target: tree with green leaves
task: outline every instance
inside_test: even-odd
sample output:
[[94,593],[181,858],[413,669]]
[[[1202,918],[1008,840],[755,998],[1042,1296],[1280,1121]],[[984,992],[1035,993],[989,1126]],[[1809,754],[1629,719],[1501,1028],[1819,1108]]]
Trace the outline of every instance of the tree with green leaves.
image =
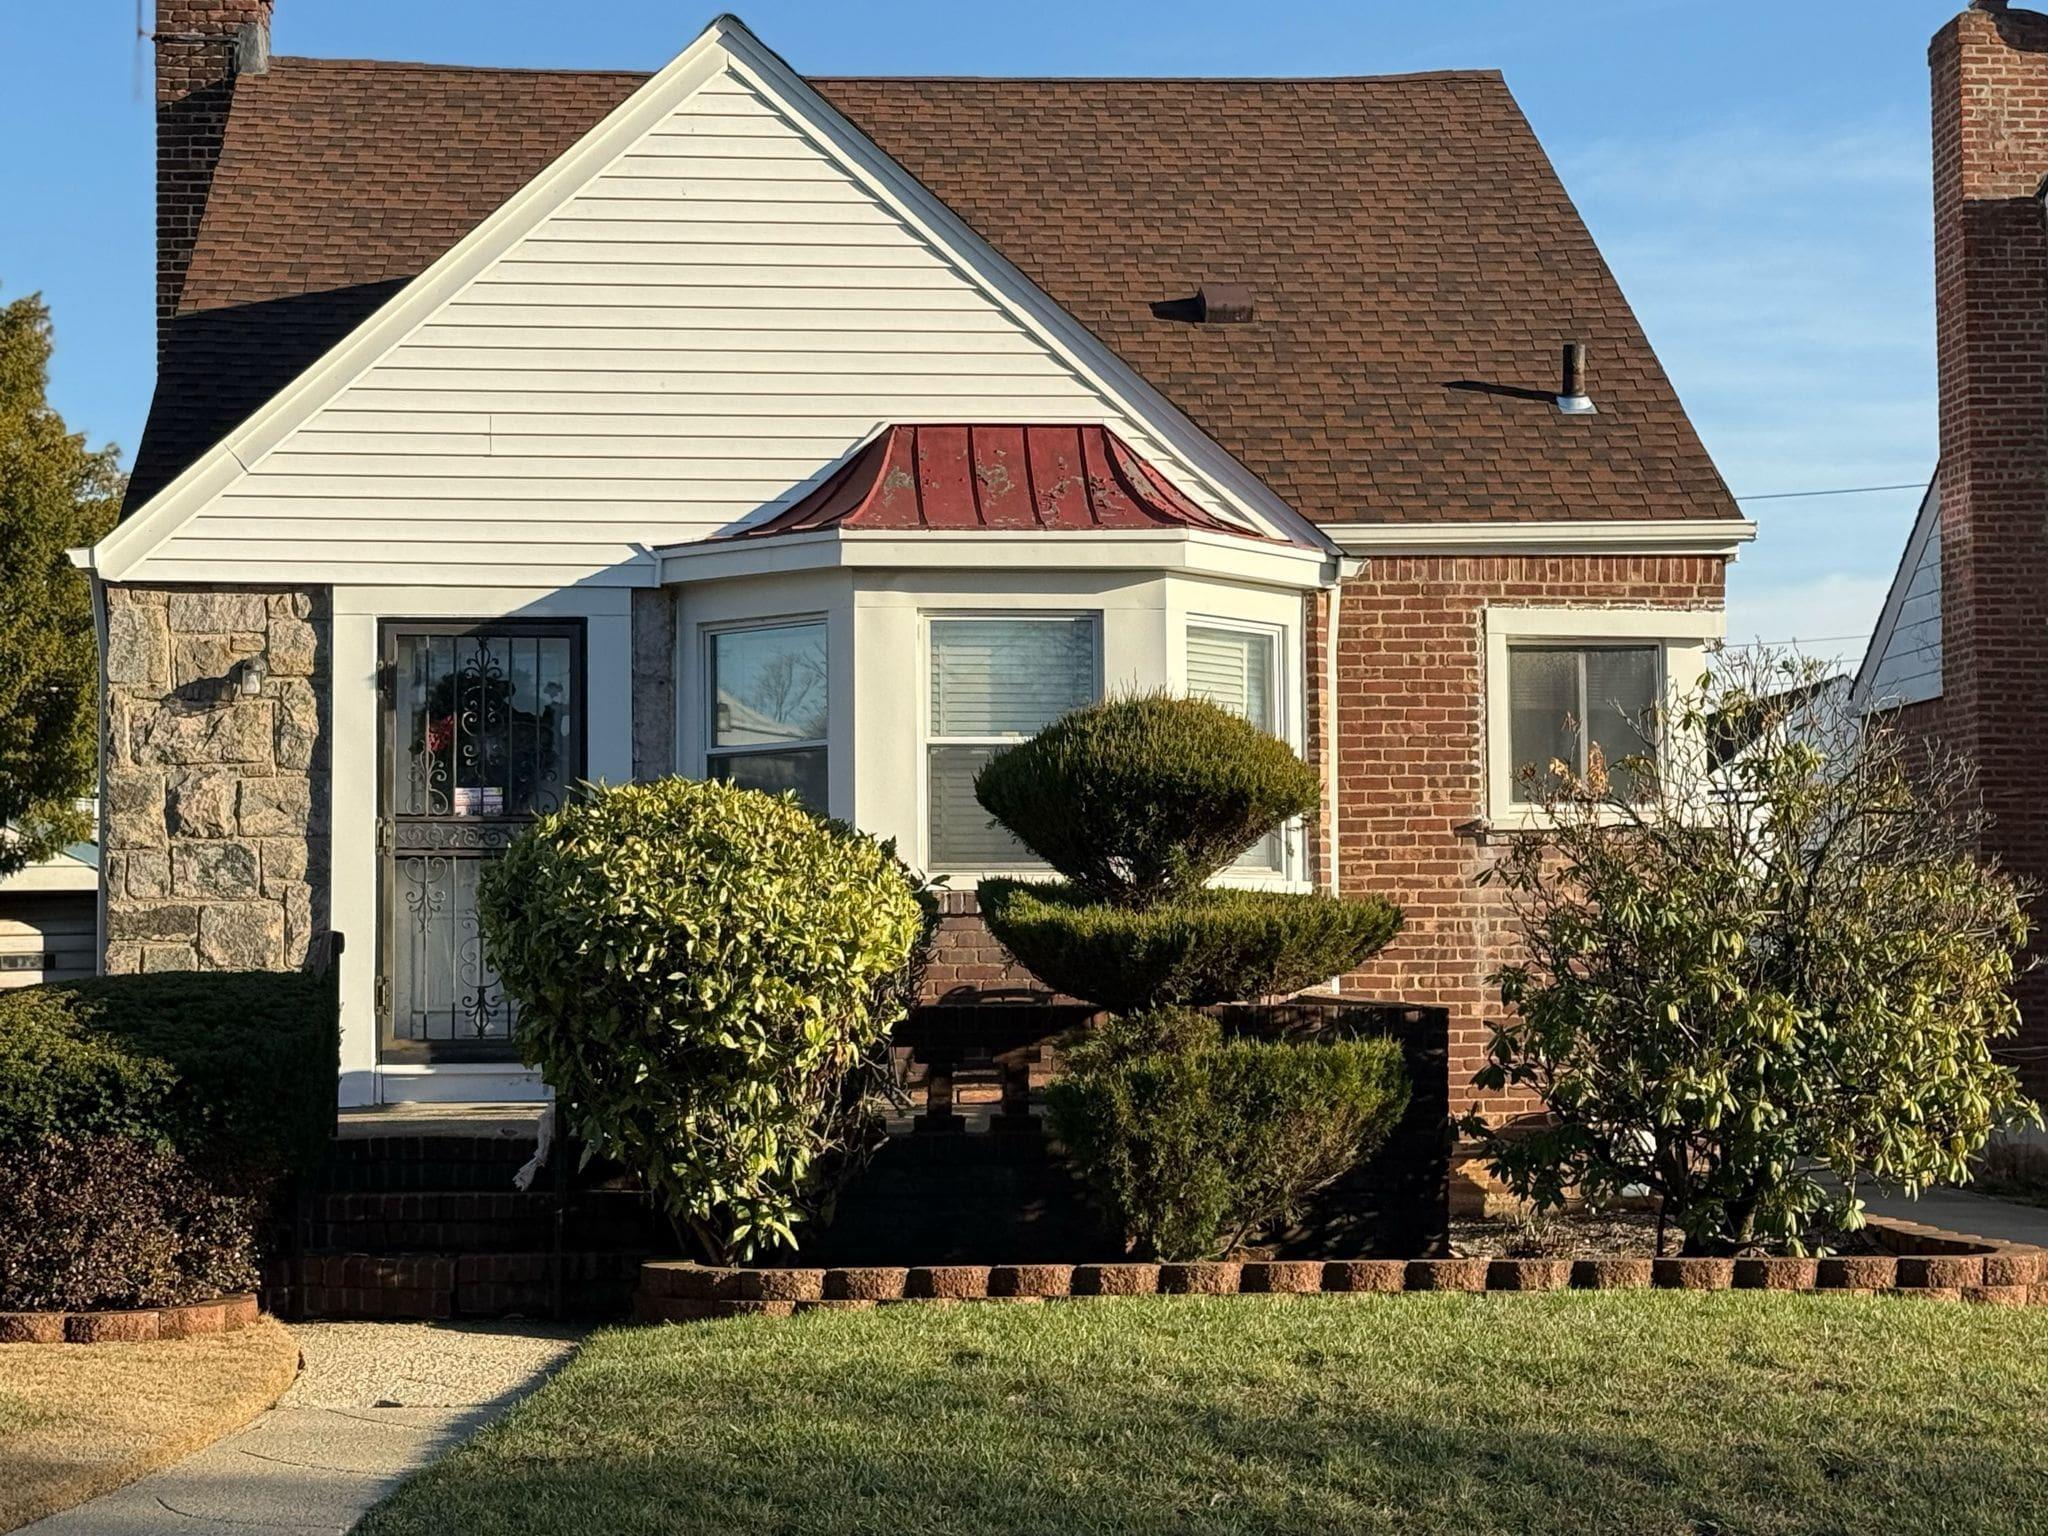
[[0,830],[0,874],[5,876],[90,834],[90,825],[74,804],[94,781],[97,666],[88,581],[67,559],[67,549],[92,543],[113,521],[124,485],[115,448],[88,449],[83,435],[70,432],[46,397],[53,331],[46,304],[33,293],[0,307]]
[[1497,975],[1507,1016],[1496,1025],[1480,1088],[1535,1097],[1547,1112],[1533,1128],[1468,1121],[1509,1190],[1540,1208],[1649,1191],[1691,1255],[1806,1246],[1862,1224],[1858,1184],[1868,1178],[1916,1190],[1969,1178],[1969,1162],[1997,1128],[2039,1115],[1993,1047],[2018,1026],[2012,986],[2028,932],[2024,888],[1981,856],[1983,815],[1967,763],[1859,710],[1842,689],[1796,658],[1727,659],[1659,716],[1643,722],[1643,751],[1610,765],[1595,750],[1583,775],[1558,762],[1524,774],[1543,815],[1491,871],[1517,913],[1524,956]]

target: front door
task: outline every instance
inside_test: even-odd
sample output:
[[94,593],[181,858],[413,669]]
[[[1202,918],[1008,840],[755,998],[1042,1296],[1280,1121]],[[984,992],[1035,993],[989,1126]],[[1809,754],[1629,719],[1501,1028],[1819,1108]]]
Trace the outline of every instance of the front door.
[[536,816],[555,809],[584,771],[583,648],[579,624],[502,621],[485,624],[389,623],[381,632],[382,733],[379,818],[381,922],[378,991],[380,1058],[387,1063],[509,1062],[518,1015],[483,951],[475,899],[478,875]]

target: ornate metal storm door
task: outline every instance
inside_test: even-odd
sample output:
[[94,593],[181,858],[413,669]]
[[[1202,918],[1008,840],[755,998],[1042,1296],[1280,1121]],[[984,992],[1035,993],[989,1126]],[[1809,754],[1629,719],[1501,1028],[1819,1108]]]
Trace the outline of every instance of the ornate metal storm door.
[[403,1062],[512,1060],[516,1009],[484,955],[475,903],[477,876],[536,816],[556,808],[584,771],[583,648],[580,624],[504,622],[489,624],[387,624],[381,634],[382,741],[378,832],[382,913],[378,992],[382,1059]]

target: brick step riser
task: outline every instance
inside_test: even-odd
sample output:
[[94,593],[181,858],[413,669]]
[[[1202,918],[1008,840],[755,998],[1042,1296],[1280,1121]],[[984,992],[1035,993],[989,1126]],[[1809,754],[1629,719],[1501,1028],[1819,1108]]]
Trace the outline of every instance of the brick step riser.
[[[269,1286],[266,1293],[285,1301],[306,1318],[342,1319],[423,1320],[547,1315],[554,1310],[556,1295],[551,1258],[543,1253],[385,1256],[358,1253],[307,1256],[298,1262],[298,1284]],[[565,1313],[579,1318],[619,1318],[628,1315],[643,1250],[566,1258],[560,1291]]]
[[465,1193],[516,1193],[513,1177],[520,1164],[516,1162],[506,1165],[487,1163],[418,1163],[329,1165],[317,1176],[314,1186],[316,1194],[325,1196],[355,1194],[460,1192]]
[[[555,1227],[552,1218],[467,1222],[354,1220],[342,1222],[313,1222],[308,1231],[306,1249],[309,1253],[439,1254],[444,1253],[524,1253],[553,1248]],[[646,1250],[654,1234],[641,1222],[588,1222],[571,1220],[563,1231],[563,1249],[570,1253]]]

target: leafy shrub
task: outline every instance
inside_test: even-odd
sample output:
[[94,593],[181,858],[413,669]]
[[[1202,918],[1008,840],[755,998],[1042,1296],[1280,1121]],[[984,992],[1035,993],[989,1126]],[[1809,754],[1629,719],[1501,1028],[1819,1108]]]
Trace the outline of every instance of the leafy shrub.
[[0,993],[0,1146],[30,1144],[52,1136],[78,1140],[114,1134],[178,1152],[205,1175],[237,1188],[256,1189],[317,1162],[333,1132],[338,1065],[338,1019],[332,981],[326,974],[265,973],[178,973],[111,977]]
[[47,986],[0,992],[0,1152],[34,1147],[57,1137],[119,1136],[168,1149],[174,1112],[169,1105],[177,1074],[163,1061],[134,1055],[109,1036],[86,1028],[77,998]]
[[793,1225],[815,1207],[821,1178],[874,1124],[864,1089],[886,1057],[887,1037],[904,1012],[900,981],[924,934],[925,910],[889,848],[846,827],[812,818],[794,800],[709,782],[674,779],[597,789],[539,822],[482,875],[478,896],[485,941],[509,992],[521,1001],[520,1050],[553,1087],[570,1126],[594,1151],[633,1168],[715,1261],[795,1241]]
[[[1228,1252],[1295,1219],[1310,1196],[1339,1177],[1384,1141],[1406,1107],[1408,1092],[1397,1045],[1383,1039],[1315,1045],[1216,1040],[1176,1011],[1124,1020],[1122,1040],[1087,1042],[1070,1056],[1070,1070],[1046,1090],[1051,1124],[1079,1178],[1122,1231],[1131,1249],[1167,1260],[1194,1259]],[[1149,1038],[1167,1048],[1137,1051]]]
[[218,1192],[174,1152],[118,1136],[93,1136],[77,1141],[61,1138],[0,1149],[0,1310],[74,1310],[177,1304],[248,1290],[257,1283],[250,1201]]
[[1967,769],[1949,754],[1916,746],[1813,683],[1811,670],[1765,656],[1707,678],[1659,724],[1657,772],[1635,774],[1636,793],[1617,802],[1597,754],[1585,777],[1562,774],[1545,793],[1548,835],[1512,847],[1495,872],[1516,910],[1527,957],[1497,977],[1510,1016],[1497,1025],[1479,1085],[1492,1094],[1513,1087],[1542,1099],[1545,1123],[1510,1135],[1475,1118],[1468,1123],[1510,1191],[1543,1207],[1648,1188],[1693,1253],[1804,1243],[1808,1234],[1861,1225],[1857,1183],[1867,1176],[1917,1189],[1969,1177],[1968,1161],[2000,1125],[2039,1116],[1990,1045],[2016,1027],[2015,958],[2026,940],[2025,891],[1976,856],[1983,820]]
[[87,1027],[137,1055],[167,1063],[179,1081],[172,1098],[180,1121],[171,1138],[198,1167],[223,1158],[257,1175],[288,1175],[317,1166],[334,1134],[339,1066],[339,1013],[335,979],[330,972],[183,972],[104,977],[61,984],[57,989],[79,1000]]
[[1206,889],[1157,906],[1125,907],[1093,902],[1071,884],[984,880],[979,887],[980,910],[992,933],[1049,985],[1110,1009],[1127,1010],[1173,1005],[1197,1006],[1298,991],[1355,967],[1399,931],[1400,914],[1385,903],[1241,889]]
[[1281,823],[1314,810],[1320,801],[1319,777],[1285,743],[1208,701],[1154,695],[1106,701],[1070,712],[1030,740],[993,757],[976,778],[976,797],[995,818],[1094,901],[1144,906],[1191,894]]

